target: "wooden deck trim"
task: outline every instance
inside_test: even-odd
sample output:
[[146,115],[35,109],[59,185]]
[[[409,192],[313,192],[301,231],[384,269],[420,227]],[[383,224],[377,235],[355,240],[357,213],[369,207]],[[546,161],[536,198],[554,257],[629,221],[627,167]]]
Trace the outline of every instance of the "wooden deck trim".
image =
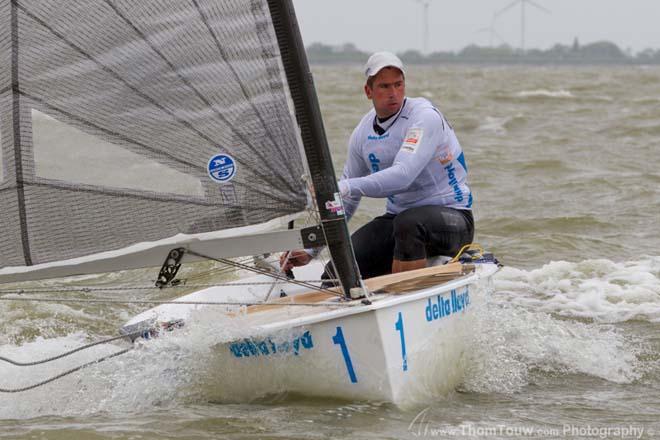
[[377,292],[402,293],[408,290],[413,289],[418,285],[422,288],[426,286],[434,285],[449,281],[463,275],[469,271],[473,270],[473,265],[464,265],[458,262],[454,262],[445,265],[435,266],[404,272],[380,276],[365,280],[366,287],[372,292]]
[[[389,293],[398,294],[429,287],[453,280],[474,270],[474,265],[456,262],[444,265],[436,266],[398,273],[385,275],[364,280],[365,285],[370,292]],[[283,307],[290,304],[310,303],[314,304],[337,298],[339,292],[338,288],[327,289],[336,291],[337,295],[325,292],[312,291],[276,299],[266,304],[247,306],[247,314]]]

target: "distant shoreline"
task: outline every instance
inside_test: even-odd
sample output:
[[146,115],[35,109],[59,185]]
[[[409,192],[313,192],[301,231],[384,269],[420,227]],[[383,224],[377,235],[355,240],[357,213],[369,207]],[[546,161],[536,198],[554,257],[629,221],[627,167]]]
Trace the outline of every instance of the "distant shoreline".
[[[604,41],[581,45],[576,38],[572,46],[558,44],[547,50],[532,49],[524,51],[505,45],[497,47],[483,47],[471,45],[457,52],[436,52],[426,55],[414,50],[405,51],[398,54],[405,63],[417,65],[452,64],[499,65],[616,65],[629,66],[652,65],[660,65],[660,50],[648,49],[636,54],[626,53],[613,43]],[[305,49],[310,63],[315,64],[335,64],[364,63],[370,53],[358,49],[350,42],[341,46],[330,46],[319,43],[313,43]]]

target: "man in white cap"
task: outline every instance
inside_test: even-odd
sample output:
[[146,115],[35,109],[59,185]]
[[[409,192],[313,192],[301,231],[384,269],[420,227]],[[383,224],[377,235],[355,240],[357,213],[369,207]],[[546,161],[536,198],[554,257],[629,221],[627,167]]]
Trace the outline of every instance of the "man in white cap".
[[[453,256],[466,244],[471,243],[474,232],[472,209],[473,199],[467,183],[467,166],[463,152],[452,127],[440,111],[424,98],[409,98],[405,96],[405,72],[403,64],[397,56],[388,52],[378,52],[371,56],[365,66],[366,83],[363,89],[374,108],[365,115],[350,136],[348,156],[339,185],[347,219],[353,215],[362,197],[387,198],[386,213],[363,226],[352,235],[352,241],[361,275],[365,278],[426,267],[427,258],[440,255]],[[282,255],[283,269],[306,264],[315,256],[315,252],[301,250]]]

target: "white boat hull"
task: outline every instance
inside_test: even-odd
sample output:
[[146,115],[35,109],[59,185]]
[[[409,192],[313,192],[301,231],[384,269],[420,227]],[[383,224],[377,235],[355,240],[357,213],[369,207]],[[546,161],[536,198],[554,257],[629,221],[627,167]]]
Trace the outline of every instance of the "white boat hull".
[[[474,273],[440,285],[411,293],[379,296],[371,304],[327,310],[311,310],[302,316],[295,310],[270,320],[268,311],[247,314],[236,318],[238,323],[251,327],[250,336],[223,342],[214,347],[213,369],[218,372],[218,380],[208,386],[217,389],[217,395],[229,400],[248,400],[270,394],[286,392],[360,400],[385,401],[402,405],[428,400],[452,390],[461,382],[465,369],[465,355],[469,345],[473,305],[486,294],[489,281],[498,268],[492,264],[479,264]],[[191,305],[167,306],[153,309],[133,319],[128,325],[156,315],[159,322],[186,318],[187,314],[199,306]],[[225,289],[225,298],[239,299],[230,290],[238,287],[217,287],[182,297],[182,301],[221,300],[217,289]]]

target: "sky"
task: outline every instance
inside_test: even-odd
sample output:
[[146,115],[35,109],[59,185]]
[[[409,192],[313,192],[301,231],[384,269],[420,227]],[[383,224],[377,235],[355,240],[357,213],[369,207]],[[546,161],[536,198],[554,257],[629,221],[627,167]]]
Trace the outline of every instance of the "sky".
[[[305,45],[317,42],[333,45],[340,45],[349,42],[366,51],[388,50],[398,52],[413,48],[422,52],[445,51],[457,51],[470,44],[487,45],[498,45],[503,41],[514,47],[521,46],[521,5],[517,4],[494,19],[494,13],[509,6],[515,0],[293,0]],[[550,12],[545,12],[529,4],[525,7],[526,23],[525,48],[548,49],[557,43],[571,45],[576,36],[581,44],[605,40],[613,42],[624,50],[630,49],[634,54],[646,48],[660,49],[660,0],[532,0]],[[428,2],[428,39],[425,45],[423,2]],[[492,27],[496,33],[489,32]]]

